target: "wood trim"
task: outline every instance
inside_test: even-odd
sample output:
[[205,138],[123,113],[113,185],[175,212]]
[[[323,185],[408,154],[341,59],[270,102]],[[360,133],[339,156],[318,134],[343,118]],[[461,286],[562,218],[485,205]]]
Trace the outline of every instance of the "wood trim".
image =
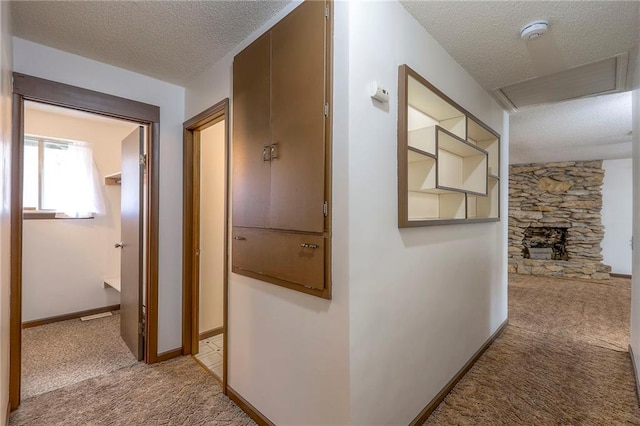
[[25,210],[23,213],[23,220],[88,220],[95,219],[94,215],[82,217],[71,217],[67,216],[63,213],[59,213],[54,211],[35,211]]
[[324,289],[322,297],[329,300],[332,299],[332,225],[333,221],[332,216],[333,205],[332,191],[333,137],[333,112],[335,106],[333,96],[333,44],[334,4],[333,0],[325,0],[325,7],[328,12],[325,27],[325,59],[326,63],[325,72],[325,100],[329,106],[328,114],[325,120],[325,200],[328,206],[324,224],[324,236],[327,243],[324,246],[324,263],[325,267],[324,274]]
[[415,426],[422,425],[448,394],[466,374],[471,369],[474,364],[491,345],[501,334],[509,323],[507,318],[499,327],[453,377],[445,386],[427,405],[420,413],[410,424],[410,426]]
[[640,383],[638,373],[639,371],[635,362],[632,346],[629,343],[628,350],[629,356],[630,356],[634,374],[634,379],[636,386],[636,395],[638,399],[639,404],[640,402]]
[[202,340],[219,335],[223,333],[224,329],[223,327],[219,327],[200,333],[199,334],[199,340]]
[[9,425],[10,424],[9,422],[11,411],[11,402],[9,401],[7,401],[7,405],[5,415],[5,425]]
[[[407,108],[398,107],[398,114],[397,139],[397,166],[398,173],[397,177],[398,187],[398,228],[403,228],[410,227],[412,222],[408,220],[408,142],[408,113]],[[406,65],[400,65],[398,68],[398,106],[408,105],[408,74]],[[435,154],[437,155],[437,149]]]
[[201,135],[200,131],[194,131],[192,151],[193,155],[192,176],[192,222],[192,248],[193,258],[191,271],[192,277],[192,300],[199,302],[192,304],[192,332],[191,336],[192,350],[197,352],[199,347],[199,341],[198,334],[200,327],[200,243],[201,221],[200,215],[201,209]]
[[211,126],[224,119],[223,108],[225,108],[228,103],[229,99],[225,97],[225,99],[206,109],[183,123],[183,128],[191,130],[203,130],[206,128]]
[[22,324],[22,329],[30,328],[47,324],[80,318],[84,316],[93,315],[107,312],[116,311],[120,309],[120,304],[80,311],[75,312],[67,314],[60,315],[24,322]]
[[263,414],[252,405],[245,399],[236,391],[228,385],[225,387],[226,395],[241,409],[253,420],[260,426],[275,426],[275,424],[271,421]]
[[[324,299],[331,300],[331,295],[327,288],[317,289],[303,286],[303,285],[284,280],[271,276],[247,270],[236,267],[232,267],[232,272],[239,275],[245,276],[264,282],[276,285]],[[326,254],[327,247],[331,244],[324,244]]]
[[632,277],[632,275],[630,274],[625,274],[611,273],[609,274],[611,277],[620,278],[624,278],[631,279]]
[[178,357],[182,355],[182,348],[177,348],[172,350],[166,351],[160,354],[158,354],[156,358],[158,360],[155,362],[161,362],[166,361],[170,359]]
[[224,259],[223,282],[223,324],[222,328],[223,338],[223,391],[226,395],[226,389],[228,365],[228,300],[229,230],[231,145],[230,134],[229,98],[226,98],[183,123],[183,330],[182,351],[184,355],[196,353],[200,338],[198,331],[198,311],[199,307],[198,292],[198,276],[196,254],[198,239],[194,236],[199,235],[199,170],[199,132],[225,119],[225,140],[226,146],[225,183],[224,196],[225,200],[224,213]]
[[149,183],[147,195],[148,204],[147,229],[147,250],[146,313],[144,317],[145,329],[145,363],[152,363],[159,362],[158,347],[158,321],[159,311],[158,307],[159,255],[159,209],[160,187],[160,122],[154,122],[149,125],[149,135],[148,139],[149,147],[147,155],[151,158],[148,163]]
[[160,109],[156,106],[120,97],[36,77],[14,72],[13,77],[13,92],[27,99],[49,104],[68,107],[107,116],[128,120],[134,119],[138,122],[145,123],[160,122]]
[[21,380],[21,352],[22,285],[22,230],[23,224],[22,219],[23,155],[22,136],[24,132],[24,100],[22,96],[14,94],[12,108],[12,137],[11,160],[11,215],[10,219],[11,225],[10,237],[11,275],[10,314],[10,369],[9,394],[11,410],[17,409],[20,402]]
[[28,100],[55,105],[130,121],[149,126],[148,148],[149,160],[148,213],[147,265],[147,293],[145,323],[145,362],[149,363],[158,362],[157,348],[158,328],[158,274],[159,190],[159,140],[160,112],[159,107],[111,95],[18,73],[14,73],[12,116],[11,189],[11,286],[10,309],[10,367],[9,394],[12,411],[20,405],[22,305],[22,189],[23,148],[22,141],[24,133],[24,101]]

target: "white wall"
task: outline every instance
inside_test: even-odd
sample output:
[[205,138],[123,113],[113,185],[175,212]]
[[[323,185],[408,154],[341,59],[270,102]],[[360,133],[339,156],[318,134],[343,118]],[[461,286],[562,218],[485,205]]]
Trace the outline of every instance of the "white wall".
[[[638,47],[636,56],[633,97],[633,156],[632,160],[633,166],[633,232],[634,248],[632,254],[632,295],[631,318],[631,346],[633,351],[635,366],[640,368],[640,250],[637,248],[640,243],[640,47]],[[640,383],[640,377],[636,377],[636,383]]]
[[631,247],[632,227],[632,210],[633,206],[632,189],[632,158],[627,159],[609,160],[602,161],[605,172],[602,190],[602,220],[605,230],[602,246],[603,262],[612,267],[612,272],[620,274],[631,274],[632,264],[632,251]]
[[[507,202],[508,117],[483,89],[456,63],[398,2],[369,2],[351,1],[349,5],[349,210],[351,425],[398,425],[410,423],[507,318],[506,244]],[[398,65],[407,64],[445,93],[502,135],[501,169],[502,221],[497,223],[439,226],[399,230],[397,226],[397,127]],[[390,104],[381,106],[370,99],[366,91],[367,84],[376,79],[391,91]]]
[[[10,19],[10,2],[0,2],[0,409],[4,411],[7,407],[9,396],[9,343],[10,339],[9,326],[10,307],[9,303],[10,291],[10,178],[11,166],[10,162],[11,146],[11,103],[12,95],[11,72],[13,67],[12,52],[13,41],[11,36]],[[0,415],[0,426],[4,426],[6,420],[4,415]]]
[[[230,273],[229,293],[229,346],[228,351],[229,385],[277,425],[340,425],[349,423],[348,316],[348,263],[346,218],[348,213],[346,193],[348,176],[346,135],[348,50],[346,29],[347,3],[336,2],[334,85],[333,178],[333,236],[332,240],[333,260],[333,300],[329,301]],[[233,56],[261,34],[294,7],[292,2],[277,16],[244,41],[220,62],[199,76],[187,87],[186,102],[187,117],[191,117],[224,98],[231,97],[231,68]]]
[[41,45],[14,37],[14,70],[18,72],[77,86],[139,101],[155,105],[160,107],[160,155],[159,272],[159,284],[158,353],[181,347],[182,307],[181,259],[182,255],[181,239],[182,207],[182,124],[184,120],[184,88],[126,70]]
[[221,121],[200,132],[200,254],[199,333],[206,332],[223,326],[223,291],[224,269],[224,248],[225,168],[226,158],[225,121]]
[[120,294],[112,288],[104,288],[103,281],[107,278],[120,276],[120,250],[114,248],[114,243],[120,241],[120,186],[106,186],[102,177],[120,170],[121,158],[121,141],[136,128],[137,124],[65,111],[61,108],[51,108],[31,107],[32,103],[27,103],[25,110],[25,134],[89,142],[91,143],[101,190],[100,197],[105,211],[98,212],[93,220],[24,220],[23,225],[23,265],[22,320],[28,321],[121,303]]

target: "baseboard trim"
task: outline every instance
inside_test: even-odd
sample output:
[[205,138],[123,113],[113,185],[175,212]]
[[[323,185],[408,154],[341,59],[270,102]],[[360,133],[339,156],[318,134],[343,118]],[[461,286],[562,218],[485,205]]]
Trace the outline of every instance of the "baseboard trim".
[[499,327],[465,364],[445,386],[428,404],[410,424],[410,426],[415,426],[422,425],[448,394],[472,367],[479,358],[500,335],[504,330],[508,323],[508,318]]
[[638,400],[639,406],[640,404],[640,383],[638,375],[638,369],[636,365],[632,347],[630,344],[628,347],[628,351],[630,356],[634,374],[634,380],[636,384],[636,395]]
[[223,333],[224,328],[222,327],[219,327],[203,332],[199,334],[199,340],[203,340]]
[[81,311],[35,320],[24,322],[22,324],[22,329],[24,329],[39,326],[67,320],[76,319],[85,316],[103,313],[112,311],[116,311],[120,309],[120,304],[108,306]]
[[274,426],[276,425],[272,422],[265,416],[241,396],[241,395],[228,385],[226,386],[227,396],[240,408],[253,420],[260,426]]
[[619,278],[626,278],[631,279],[632,277],[632,275],[628,274],[622,274],[614,273],[610,273],[611,278],[612,277]]
[[157,355],[156,357],[156,361],[154,362],[161,362],[166,361],[170,359],[178,357],[182,355],[182,348],[179,348],[167,351],[166,351]]

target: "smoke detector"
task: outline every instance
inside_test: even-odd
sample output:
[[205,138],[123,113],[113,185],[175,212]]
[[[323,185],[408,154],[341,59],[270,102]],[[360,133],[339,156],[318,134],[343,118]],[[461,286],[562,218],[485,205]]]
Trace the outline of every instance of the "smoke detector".
[[521,38],[525,40],[532,40],[540,37],[548,31],[549,25],[547,21],[543,20],[538,20],[530,23],[526,25],[521,29],[520,34]]

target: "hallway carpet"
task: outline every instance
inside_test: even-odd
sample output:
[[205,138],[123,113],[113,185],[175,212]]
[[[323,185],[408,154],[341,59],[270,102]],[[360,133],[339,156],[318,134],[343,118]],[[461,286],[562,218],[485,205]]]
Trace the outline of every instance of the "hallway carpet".
[[133,364],[137,361],[120,336],[120,314],[116,312],[111,316],[85,321],[75,319],[24,329],[22,333],[22,369],[21,398],[24,399],[113,371]]
[[617,425],[627,424],[640,425],[640,410],[636,396],[632,365],[627,352],[630,302],[630,280],[616,279],[606,284],[591,282],[515,275],[510,277],[509,292],[509,324],[501,335],[426,421],[425,425]]
[[153,365],[137,364],[100,377],[90,379],[26,400],[10,419],[10,426],[26,425],[35,426],[77,425],[88,426],[107,425],[111,426],[156,425],[171,426],[222,425],[237,426],[254,425],[253,421],[222,393],[220,383],[195,362],[191,357],[186,356]]

